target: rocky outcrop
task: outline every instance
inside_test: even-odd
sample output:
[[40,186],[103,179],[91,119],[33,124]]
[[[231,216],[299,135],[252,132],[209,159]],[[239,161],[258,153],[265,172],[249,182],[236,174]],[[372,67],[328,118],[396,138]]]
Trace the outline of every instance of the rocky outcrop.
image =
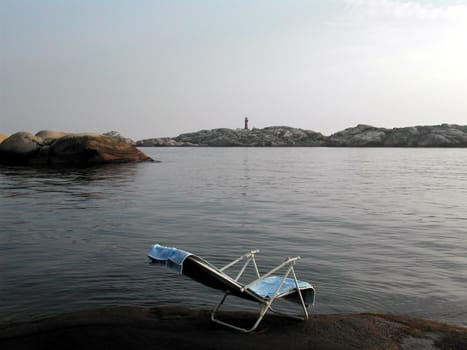
[[12,135],[3,141],[0,145],[0,164],[28,165],[49,166],[88,166],[100,164],[130,162],[151,161],[152,159],[133,146],[116,138],[99,134],[71,134],[47,131],[42,131],[35,135],[27,132],[19,132]]
[[78,134],[65,136],[56,140],[50,147],[49,156],[49,162],[55,165],[91,165],[109,163],[136,162],[150,160],[150,158],[133,146],[116,138],[108,136],[96,134]]
[[48,130],[42,130],[34,135],[40,138],[44,141],[46,142],[54,140],[70,134],[70,133],[58,131]]
[[4,134],[1,134],[0,132],[0,143],[2,143],[7,137],[8,139],[8,135]]
[[136,142],[136,146],[141,147],[171,147],[192,146],[198,146],[197,144],[193,144],[189,142],[185,142],[175,141],[174,139],[166,137],[161,137],[163,138],[153,138],[140,140]]
[[320,146],[324,145],[325,138],[322,134],[307,130],[283,126],[274,126],[261,129],[225,129],[225,128],[209,130],[204,130],[193,133],[182,134],[174,138],[175,141],[184,142],[195,144],[213,146],[305,146]]
[[137,146],[249,146],[253,147],[270,146],[323,146],[325,143],[325,138],[322,134],[307,130],[283,126],[275,126],[262,129],[231,129],[223,128],[208,130],[203,130],[196,132],[182,134],[172,139],[168,138],[152,139],[143,140],[137,142]]
[[116,138],[121,141],[125,142],[131,145],[136,145],[136,142],[133,140],[129,138],[122,136],[119,132],[115,131],[110,131],[105,133],[102,135],[109,136]]
[[372,126],[366,125],[359,125],[352,128],[348,128],[344,130],[334,134],[327,138],[326,146],[351,146],[355,147],[366,146],[375,146],[380,145],[383,141],[386,135],[386,129],[378,128]]
[[389,129],[375,127],[367,125],[358,125],[355,127],[346,129],[342,131],[329,136],[327,140],[327,146],[354,147],[467,147],[467,126],[463,126],[452,124],[443,124],[432,126],[419,126]]
[[42,145],[42,139],[28,132],[18,132],[5,139],[0,145],[0,163],[7,164],[27,164],[29,160],[34,158],[39,152]]
[[291,146],[314,147],[318,146],[333,147],[467,147],[467,127],[453,124],[446,124],[431,126],[419,126],[389,129],[360,124],[355,127],[349,128],[327,137],[318,132],[283,126],[277,126],[251,130],[222,128],[182,134],[173,138],[157,138],[138,141],[136,146],[249,146],[253,147],[276,146]]

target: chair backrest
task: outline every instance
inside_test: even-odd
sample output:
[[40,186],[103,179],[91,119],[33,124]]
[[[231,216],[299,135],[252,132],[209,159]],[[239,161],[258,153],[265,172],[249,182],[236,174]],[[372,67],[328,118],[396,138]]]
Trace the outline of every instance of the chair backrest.
[[156,244],[152,246],[148,255],[152,262],[161,265],[178,272],[200,283],[212,288],[221,290],[237,296],[243,298],[256,301],[264,301],[264,298],[249,290],[244,290],[242,285],[237,281],[210,263],[203,259],[186,251],[171,247],[167,247]]
[[221,290],[245,299],[256,301],[263,301],[263,298],[250,290],[244,290],[242,285],[210,263],[203,259],[195,255],[190,255],[184,260],[182,272],[183,274],[200,283],[212,288]]

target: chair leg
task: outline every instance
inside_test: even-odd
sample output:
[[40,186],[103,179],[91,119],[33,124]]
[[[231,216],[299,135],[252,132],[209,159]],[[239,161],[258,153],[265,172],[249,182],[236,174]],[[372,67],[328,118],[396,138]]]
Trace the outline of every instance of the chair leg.
[[261,304],[263,305],[260,310],[259,316],[258,318],[251,328],[243,328],[230,323],[225,322],[220,320],[216,318],[216,314],[220,309],[229,294],[230,293],[225,293],[221,300],[216,306],[212,312],[211,315],[211,320],[214,322],[222,325],[242,332],[247,333],[254,331],[258,326],[267,312],[267,311],[270,307],[270,303],[265,304]]

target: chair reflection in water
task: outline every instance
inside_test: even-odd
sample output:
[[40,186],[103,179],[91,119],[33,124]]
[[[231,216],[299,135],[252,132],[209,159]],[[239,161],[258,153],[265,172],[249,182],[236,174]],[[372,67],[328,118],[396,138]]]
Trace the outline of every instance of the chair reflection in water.
[[[218,268],[207,261],[195,255],[180,249],[155,244],[150,249],[148,256],[153,263],[157,263],[176,270],[180,273],[206,286],[223,291],[224,295],[211,313],[211,320],[219,324],[244,332],[250,332],[256,329],[265,315],[269,311],[279,315],[301,320],[308,320],[308,307],[314,304],[315,296],[315,291],[311,284],[298,280],[294,268],[295,264],[301,257],[288,258],[279,265],[263,275],[260,274],[255,258],[259,250],[251,251],[222,267]],[[260,305],[259,315],[251,328],[244,328],[218,319],[218,312],[228,296],[233,296],[259,303]],[[273,303],[282,298],[299,304],[301,310],[300,314],[279,312],[271,307]],[[239,282],[249,265],[254,268],[255,277],[251,282],[244,284]],[[227,270],[232,270],[233,266],[241,267],[234,278],[228,275]],[[283,274],[277,275],[281,270]]]

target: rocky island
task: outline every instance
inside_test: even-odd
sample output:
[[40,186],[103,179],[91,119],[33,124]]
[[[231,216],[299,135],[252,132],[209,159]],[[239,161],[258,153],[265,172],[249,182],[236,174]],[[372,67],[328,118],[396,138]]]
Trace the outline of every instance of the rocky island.
[[351,147],[467,147],[467,126],[462,126],[454,124],[444,124],[432,126],[418,126],[388,129],[384,128],[379,128],[367,125],[361,125],[338,132],[328,137],[326,144],[328,146]]
[[326,137],[320,133],[312,131],[284,126],[273,126],[260,129],[236,129],[220,128],[189,133],[185,133],[173,138],[156,138],[137,141],[136,145],[141,147],[154,146],[247,146],[256,147],[279,146],[325,146]]
[[43,130],[34,135],[28,132],[18,132],[10,136],[3,139],[0,144],[0,164],[42,166],[50,166],[54,167],[67,166],[89,166],[101,164],[152,161],[152,159],[132,145],[126,140],[118,135],[111,136],[99,134],[77,134],[53,131],[47,131]]
[[260,129],[234,129],[222,128],[185,133],[175,137],[156,138],[140,140],[135,143],[138,147],[185,146],[220,146],[229,147],[233,146],[256,147],[391,147],[467,147],[467,126],[452,124],[446,124],[430,126],[418,126],[389,129],[360,124],[355,127],[348,128],[342,131],[326,136],[318,132],[285,126],[273,126]]

